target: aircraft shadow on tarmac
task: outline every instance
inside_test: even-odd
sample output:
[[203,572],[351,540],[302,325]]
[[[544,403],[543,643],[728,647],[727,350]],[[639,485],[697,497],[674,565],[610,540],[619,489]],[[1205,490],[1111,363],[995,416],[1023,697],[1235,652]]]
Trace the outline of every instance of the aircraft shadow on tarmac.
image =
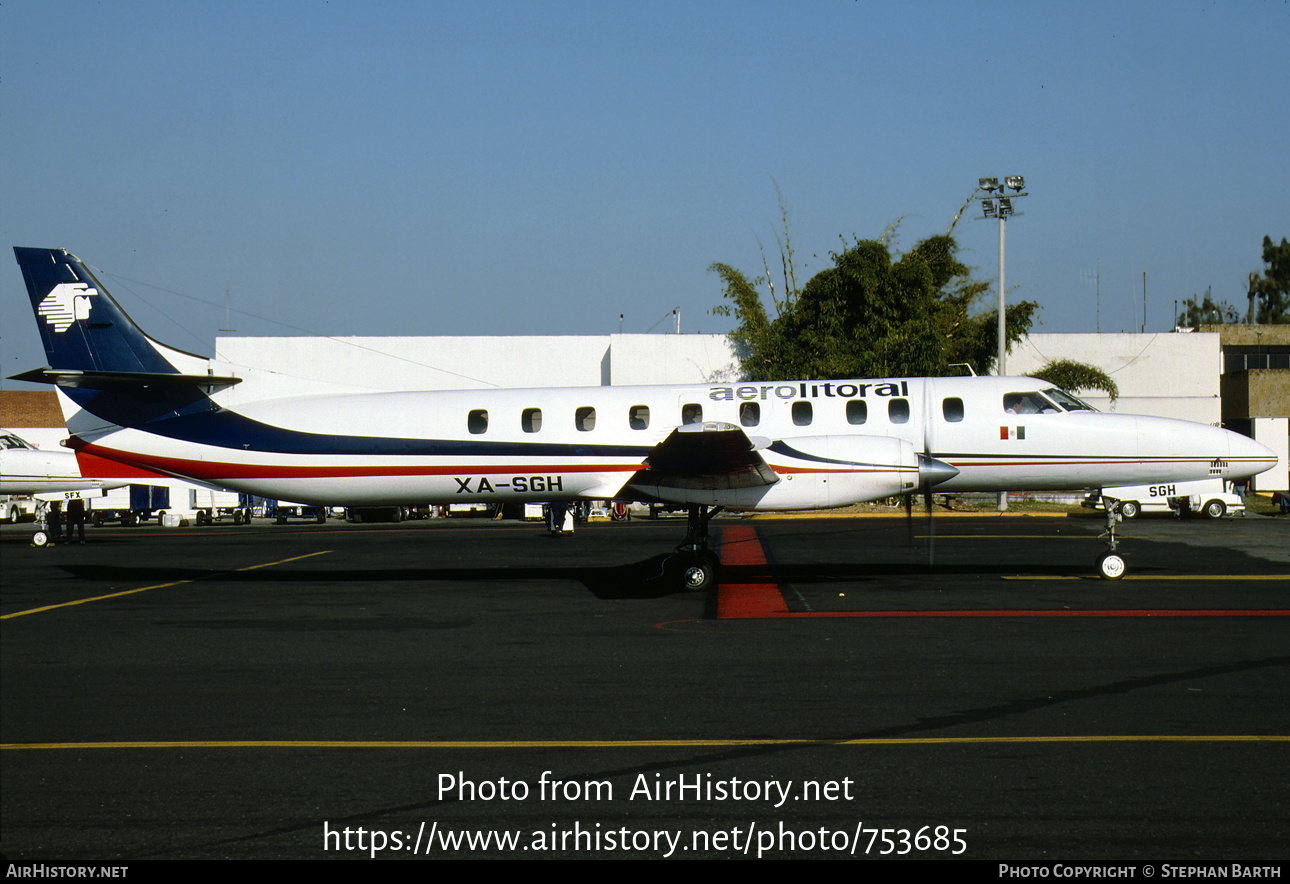
[[[295,568],[279,568],[245,571],[199,568],[66,564],[60,569],[76,578],[109,584],[218,581],[233,583],[294,584],[489,582],[572,580],[580,582],[599,600],[649,599],[688,594],[668,578],[670,554],[659,554],[644,560],[612,566],[492,567],[418,567],[331,569],[323,571]],[[998,563],[951,563],[929,566],[927,562],[915,563],[869,561],[816,564],[728,565],[721,567],[721,585],[796,583],[821,585],[866,583],[866,589],[882,589],[884,582],[927,575],[997,577],[1007,573],[1040,576],[1088,576],[1091,570],[1085,565],[1006,561]],[[890,589],[908,588],[897,582]]]

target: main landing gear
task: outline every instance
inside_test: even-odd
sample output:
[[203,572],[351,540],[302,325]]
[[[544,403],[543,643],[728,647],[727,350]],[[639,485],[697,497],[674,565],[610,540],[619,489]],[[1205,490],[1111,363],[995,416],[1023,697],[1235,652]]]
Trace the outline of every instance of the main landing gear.
[[1097,560],[1097,570],[1104,579],[1117,580],[1123,577],[1127,569],[1125,561],[1116,551],[1119,540],[1116,535],[1116,527],[1123,517],[1121,513],[1123,502],[1103,497],[1106,513],[1106,531],[1097,538],[1106,541],[1108,548]]
[[685,540],[677,547],[675,553],[668,559],[669,575],[682,590],[696,592],[705,591],[716,586],[720,564],[718,554],[708,547],[708,522],[716,515],[723,510],[724,506],[690,505],[687,512],[687,531]]

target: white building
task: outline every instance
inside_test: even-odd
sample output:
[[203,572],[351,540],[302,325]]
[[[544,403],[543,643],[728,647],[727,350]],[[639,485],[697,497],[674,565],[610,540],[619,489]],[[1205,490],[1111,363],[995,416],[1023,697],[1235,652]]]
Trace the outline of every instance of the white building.
[[1101,391],[1081,391],[1080,398],[1102,411],[1170,417],[1218,426],[1223,418],[1219,381],[1223,363],[1219,335],[1215,333],[1160,333],[1152,334],[1034,334],[1013,347],[1005,362],[1008,375],[1029,375],[1051,361],[1069,359],[1098,367],[1117,383],[1119,396],[1114,403]]
[[[727,383],[739,379],[738,359],[725,335],[606,335],[594,336],[436,337],[238,337],[217,339],[217,355],[221,360],[312,380],[382,390],[472,389],[490,387],[518,387]],[[1100,410],[1174,417],[1210,424],[1220,423],[1219,379],[1221,356],[1218,334],[1038,334],[1015,346],[1007,361],[1008,374],[1025,375],[1054,359],[1072,359],[1091,364],[1108,373],[1119,385],[1120,397],[1113,403],[1097,390],[1080,395]]]
[[709,383],[736,380],[739,365],[726,335],[615,335],[591,336],[403,337],[226,337],[216,339],[217,359],[317,381],[382,390],[419,390]]

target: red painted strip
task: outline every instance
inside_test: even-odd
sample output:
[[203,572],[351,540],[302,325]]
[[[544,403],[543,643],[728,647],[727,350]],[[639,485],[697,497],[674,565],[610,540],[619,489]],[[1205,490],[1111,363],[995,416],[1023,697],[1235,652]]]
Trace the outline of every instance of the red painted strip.
[[941,611],[850,611],[828,612],[819,611],[774,613],[755,615],[767,618],[1010,618],[1041,618],[1064,617],[1071,618],[1118,617],[1290,617],[1290,610],[1233,609],[1229,610],[1195,610],[1145,609],[1141,610],[1015,610]]
[[[776,583],[723,584],[718,589],[718,619],[749,618],[760,618],[792,616]],[[722,527],[720,535],[720,552],[723,565],[765,566],[767,562],[765,552],[754,528],[748,524]]]

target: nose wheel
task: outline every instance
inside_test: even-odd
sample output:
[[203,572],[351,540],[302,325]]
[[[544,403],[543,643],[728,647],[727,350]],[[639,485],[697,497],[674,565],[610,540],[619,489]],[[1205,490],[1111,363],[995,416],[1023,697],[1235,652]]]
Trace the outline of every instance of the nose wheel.
[[1120,555],[1108,551],[1099,556],[1097,563],[1097,568],[1101,577],[1110,580],[1117,580],[1124,576],[1126,569],[1125,561]]

